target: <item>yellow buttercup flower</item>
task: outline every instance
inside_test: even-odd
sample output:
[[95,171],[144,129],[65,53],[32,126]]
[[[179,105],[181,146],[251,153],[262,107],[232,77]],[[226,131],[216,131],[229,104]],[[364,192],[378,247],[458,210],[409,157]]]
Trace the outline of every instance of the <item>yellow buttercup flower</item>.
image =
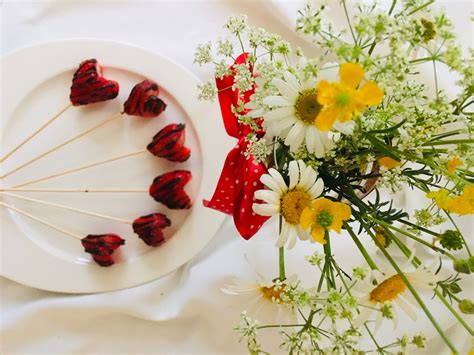
[[462,195],[453,197],[449,197],[449,191],[445,189],[441,189],[438,191],[433,191],[427,194],[426,196],[435,200],[436,204],[439,208],[444,209],[450,212],[456,213],[460,215],[474,214],[474,186],[466,186],[463,191]]
[[449,191],[445,189],[441,189],[438,191],[432,191],[426,194],[426,197],[430,198],[435,200],[437,207],[441,208],[442,209],[447,209],[448,204],[451,199],[449,196]]
[[326,198],[318,198],[312,202],[310,206],[305,208],[302,213],[300,219],[300,225],[305,230],[309,230],[312,237],[318,242],[324,244],[328,241],[324,240],[325,232],[331,229],[339,233],[341,233],[342,223],[350,218],[351,214],[351,209],[349,205],[339,202],[334,202]]
[[396,160],[389,157],[383,157],[378,160],[378,164],[383,167],[388,168],[386,169],[391,169],[401,165],[401,162]]
[[458,167],[463,165],[463,162],[457,157],[455,157],[451,159],[447,162],[447,170],[451,173],[453,173],[456,169]]
[[340,83],[335,82],[331,83],[324,80],[320,81],[317,87],[317,98],[319,103],[322,107],[315,121],[315,126],[322,131],[329,131],[333,126],[336,120],[343,122],[351,120],[369,106],[374,106],[381,103],[384,95],[382,91],[373,80],[366,81],[359,89],[358,87],[364,77],[364,71],[358,64],[350,63],[345,63],[340,66]]
[[456,213],[460,215],[474,214],[474,187],[466,186],[463,191],[462,195],[452,198],[448,205],[448,210],[451,212]]

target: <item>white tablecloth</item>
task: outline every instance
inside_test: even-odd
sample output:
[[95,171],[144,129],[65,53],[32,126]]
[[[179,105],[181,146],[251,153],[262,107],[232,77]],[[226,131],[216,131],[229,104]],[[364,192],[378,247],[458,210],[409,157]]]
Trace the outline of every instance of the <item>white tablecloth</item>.
[[[222,293],[220,289],[233,275],[256,279],[251,265],[262,264],[259,271],[272,268],[265,263],[276,262],[277,250],[272,245],[276,229],[275,223],[267,224],[256,238],[247,243],[237,235],[231,220],[227,219],[209,246],[196,258],[167,277],[136,288],[111,293],[91,295],[64,295],[35,290],[5,279],[0,279],[1,300],[0,349],[1,353],[147,353],[245,353],[245,347],[238,343],[238,335],[231,329],[239,321],[239,313],[245,307]],[[28,1],[0,1],[1,21],[1,54],[6,53],[21,47],[45,41],[73,38],[98,38],[124,41],[162,53],[195,72],[200,78],[207,80],[211,75],[211,68],[201,68],[192,64],[194,51],[197,43],[216,39],[221,33],[221,28],[229,14],[248,13],[250,23],[282,34],[285,39],[306,49],[309,45],[292,31],[293,24],[284,24],[285,19],[294,17],[294,11],[303,1],[287,2],[277,5],[270,2],[246,1],[93,1],[67,0],[26,2]],[[472,44],[472,33],[468,18],[469,1],[449,3],[448,9],[456,19],[457,30]],[[450,330],[459,347],[468,348],[469,341],[462,330],[455,328]],[[295,262],[302,262],[301,253],[308,254],[298,250],[289,259],[290,272],[300,268]],[[438,338],[430,342],[435,353],[446,352]]]

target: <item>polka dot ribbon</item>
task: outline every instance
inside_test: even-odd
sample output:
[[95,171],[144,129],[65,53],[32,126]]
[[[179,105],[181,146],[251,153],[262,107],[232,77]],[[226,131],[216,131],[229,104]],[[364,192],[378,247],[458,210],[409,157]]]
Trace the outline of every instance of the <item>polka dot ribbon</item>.
[[[267,172],[266,166],[262,163],[255,163],[252,156],[245,156],[248,143],[245,138],[250,131],[248,125],[240,124],[237,118],[232,112],[231,107],[237,104],[240,93],[231,88],[234,82],[234,76],[227,76],[215,79],[219,92],[218,96],[223,119],[226,130],[229,135],[238,139],[237,145],[229,152],[212,199],[203,201],[204,206],[233,216],[234,222],[238,231],[244,239],[249,240],[269,218],[258,215],[252,210],[252,206],[255,201],[254,192],[264,188],[260,180],[261,175]],[[248,57],[248,53],[244,53],[237,58],[231,69],[236,65],[244,63]],[[242,94],[244,101],[248,102],[255,89],[254,88]]]

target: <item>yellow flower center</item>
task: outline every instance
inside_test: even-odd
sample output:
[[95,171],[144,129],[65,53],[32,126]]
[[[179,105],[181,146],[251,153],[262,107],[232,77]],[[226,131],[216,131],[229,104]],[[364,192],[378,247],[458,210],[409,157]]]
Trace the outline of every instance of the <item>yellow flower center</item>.
[[318,215],[316,221],[317,224],[324,228],[328,228],[332,224],[334,216],[325,210],[322,210]]
[[337,106],[342,107],[346,106],[349,103],[350,99],[350,94],[346,91],[342,91],[337,93],[335,98],[336,104]]
[[285,303],[282,299],[282,294],[285,286],[283,283],[282,285],[276,286],[276,285],[269,287],[261,286],[260,291],[264,299],[270,302],[281,303]]
[[299,119],[304,123],[309,125],[313,124],[321,109],[321,105],[317,101],[317,89],[311,89],[300,92],[294,106],[295,110],[295,116]]
[[369,300],[374,303],[384,303],[388,301],[392,301],[405,291],[406,287],[405,283],[399,275],[395,275],[385,280],[370,292],[369,296]]
[[302,213],[304,209],[310,205],[311,201],[310,195],[306,192],[298,190],[293,190],[286,193],[281,199],[281,213],[287,222],[295,225],[299,224],[300,218]]

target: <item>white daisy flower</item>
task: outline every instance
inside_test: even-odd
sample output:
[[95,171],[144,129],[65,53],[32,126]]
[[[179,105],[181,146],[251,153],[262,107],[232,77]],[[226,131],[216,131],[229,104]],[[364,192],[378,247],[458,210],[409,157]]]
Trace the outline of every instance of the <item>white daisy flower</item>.
[[[414,308],[419,308],[419,304],[408,289],[401,276],[397,274],[395,270],[383,262],[378,264],[381,271],[374,270],[363,280],[357,282],[354,286],[354,291],[365,294],[359,300],[361,312],[354,322],[354,327],[358,327],[362,325],[370,318],[374,311],[378,311],[377,314],[375,330],[377,331],[382,322],[384,306],[390,306],[397,305],[411,320],[416,321],[417,317]],[[419,266],[415,271],[403,273],[414,288],[424,290],[433,290],[439,278],[434,272],[434,265],[428,268]],[[393,312],[394,329],[398,324],[396,312]]]
[[276,78],[271,81],[277,88],[281,95],[269,96],[264,99],[263,103],[273,109],[264,114],[264,124],[267,131],[270,135],[277,135],[284,138],[284,144],[290,147],[291,152],[296,151],[304,143],[308,151],[319,158],[323,157],[324,153],[334,147],[331,133],[320,131],[315,127],[314,122],[321,108],[317,100],[316,82],[313,77],[303,80],[299,79],[294,75],[288,71],[283,73],[284,79]]
[[288,241],[288,249],[293,248],[298,237],[302,240],[313,240],[313,238],[309,238],[309,234],[302,229],[299,224],[301,215],[305,207],[309,206],[313,200],[320,196],[324,188],[323,180],[319,179],[316,171],[307,165],[301,160],[289,162],[289,185],[287,185],[282,175],[275,169],[269,169],[269,174],[265,174],[261,176],[260,181],[269,189],[255,191],[255,198],[266,202],[262,204],[253,203],[253,208],[254,212],[263,216],[269,216],[280,215],[282,218],[281,232],[275,245],[279,247],[284,246]]
[[247,311],[252,317],[262,322],[276,323],[281,324],[294,324],[297,320],[297,316],[293,307],[287,301],[285,297],[285,292],[296,282],[296,275],[282,282],[278,279],[272,282],[264,281],[260,276],[258,281],[254,282],[237,278],[233,278],[230,283],[220,290],[229,295],[238,296],[245,305]]

